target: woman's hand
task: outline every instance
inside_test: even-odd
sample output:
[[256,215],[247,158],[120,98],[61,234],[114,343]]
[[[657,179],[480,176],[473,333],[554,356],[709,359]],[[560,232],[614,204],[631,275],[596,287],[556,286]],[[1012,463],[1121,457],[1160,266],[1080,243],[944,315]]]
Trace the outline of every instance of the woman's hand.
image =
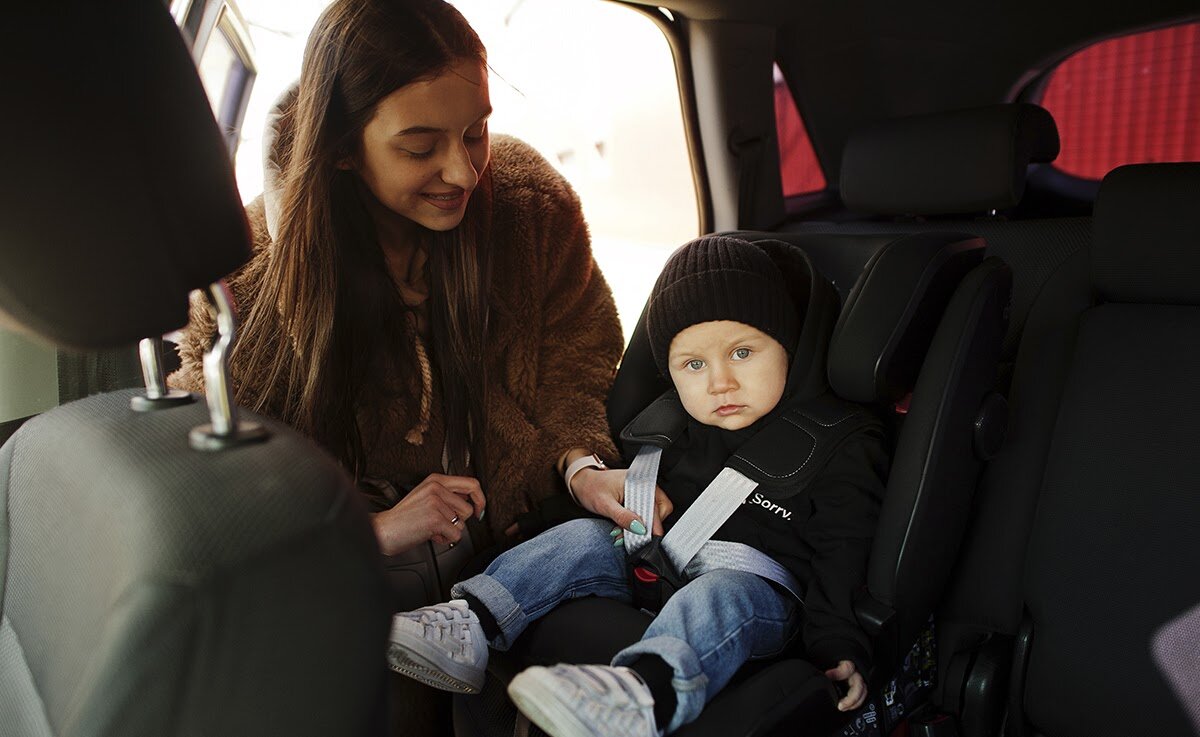
[[462,538],[466,517],[473,515],[482,518],[485,506],[485,499],[478,480],[468,477],[431,474],[413,489],[391,509],[374,515],[373,522],[382,553],[386,555],[396,555],[427,541],[439,544],[455,544]]
[[[623,506],[626,469],[607,469],[585,468],[577,473],[572,480],[572,491],[579,504],[590,512],[612,519],[620,528],[639,534],[646,533],[645,521]],[[673,505],[662,489],[656,486],[654,516],[650,530],[655,535],[663,535],[662,521],[672,513]]]
[[837,704],[838,710],[844,712],[859,708],[865,700],[867,691],[863,676],[857,672],[854,663],[848,660],[841,660],[836,668],[825,671],[825,675],[831,680],[839,682],[845,682],[848,689],[847,693]]

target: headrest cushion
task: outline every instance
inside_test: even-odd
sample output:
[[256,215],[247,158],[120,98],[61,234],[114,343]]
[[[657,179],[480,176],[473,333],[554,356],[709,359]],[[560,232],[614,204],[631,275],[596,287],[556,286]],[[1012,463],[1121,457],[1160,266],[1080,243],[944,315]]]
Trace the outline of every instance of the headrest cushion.
[[1014,103],[902,118],[878,123],[851,136],[844,151],[840,178],[841,197],[848,208],[858,212],[886,215],[929,215],[974,213],[1011,207],[1019,202],[1024,190],[1027,166],[1031,163],[1052,161],[1059,152],[1059,139],[1054,120],[1046,110],[1033,104]]
[[888,402],[899,399],[912,390],[945,308],[962,278],[983,259],[984,241],[969,235],[935,232],[901,236],[883,247],[867,265],[844,305],[830,341],[828,361],[828,382],[839,396],[860,403]]
[[1103,180],[1094,208],[1093,229],[1092,280],[1101,297],[1108,301],[1191,305],[1200,304],[1200,163],[1164,163],[1123,166],[1112,171]]
[[[0,50],[0,68],[24,70],[5,77],[5,103],[12,114],[0,116],[0,257],[0,309],[22,327],[57,343],[83,348],[115,347],[182,327],[187,321],[188,293],[228,274],[249,257],[249,235],[227,152],[193,62],[162,0],[128,0],[118,3],[74,3],[66,14],[57,4],[24,3],[6,13],[5,23],[22,31],[8,35]],[[43,48],[47,38],[55,39],[54,54]]]

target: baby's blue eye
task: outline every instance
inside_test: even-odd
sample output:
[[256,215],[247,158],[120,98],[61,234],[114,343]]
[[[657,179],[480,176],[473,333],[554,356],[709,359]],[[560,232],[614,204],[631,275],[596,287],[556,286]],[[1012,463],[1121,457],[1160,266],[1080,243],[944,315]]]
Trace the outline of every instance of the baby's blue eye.
[[752,350],[743,347],[735,350],[732,355],[735,360],[744,360],[750,356]]
[[694,359],[686,363],[687,368],[693,371],[697,371],[701,370],[705,366],[704,361],[696,359]]

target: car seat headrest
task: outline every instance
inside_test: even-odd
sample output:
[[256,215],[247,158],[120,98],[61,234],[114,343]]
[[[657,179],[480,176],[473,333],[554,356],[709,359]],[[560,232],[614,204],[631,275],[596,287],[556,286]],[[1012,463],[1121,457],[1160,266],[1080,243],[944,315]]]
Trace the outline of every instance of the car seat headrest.
[[878,215],[935,215],[985,212],[1015,206],[1024,192],[1027,167],[1030,163],[1052,161],[1059,153],[1059,138],[1054,120],[1044,108],[1026,103],[1012,103],[887,120],[857,132],[848,139],[842,160],[840,186],[842,200],[850,210]]
[[1102,299],[1109,301],[1193,305],[1200,304],[1200,213],[1200,162],[1127,165],[1113,170],[1103,179],[1094,208],[1093,229],[1092,280]]
[[[190,54],[162,0],[128,0],[118,3],[25,3],[6,12],[6,25],[21,32],[8,34],[0,48],[0,68],[23,71],[5,75],[3,86],[7,114],[0,117],[0,243],[0,310],[24,329],[57,343],[86,349],[118,346],[178,329],[188,321],[188,292],[220,279],[249,257],[249,233],[228,154]],[[45,42],[55,38],[53,53],[47,53]]]
[[843,398],[860,403],[892,402],[911,392],[946,306],[962,278],[983,259],[985,244],[979,237],[950,233],[922,233],[898,237],[881,248],[868,263],[843,306],[829,345],[828,370],[829,385]]

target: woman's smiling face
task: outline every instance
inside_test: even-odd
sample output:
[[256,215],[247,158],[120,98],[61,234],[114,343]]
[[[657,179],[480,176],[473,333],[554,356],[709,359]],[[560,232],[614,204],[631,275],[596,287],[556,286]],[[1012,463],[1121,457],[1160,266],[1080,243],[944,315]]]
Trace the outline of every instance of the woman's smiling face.
[[437,77],[408,84],[381,99],[371,119],[364,128],[359,154],[340,166],[355,170],[385,211],[435,231],[453,230],[462,220],[468,201],[488,163],[490,151],[487,121],[491,111],[486,67],[479,60],[470,59],[458,61]]

